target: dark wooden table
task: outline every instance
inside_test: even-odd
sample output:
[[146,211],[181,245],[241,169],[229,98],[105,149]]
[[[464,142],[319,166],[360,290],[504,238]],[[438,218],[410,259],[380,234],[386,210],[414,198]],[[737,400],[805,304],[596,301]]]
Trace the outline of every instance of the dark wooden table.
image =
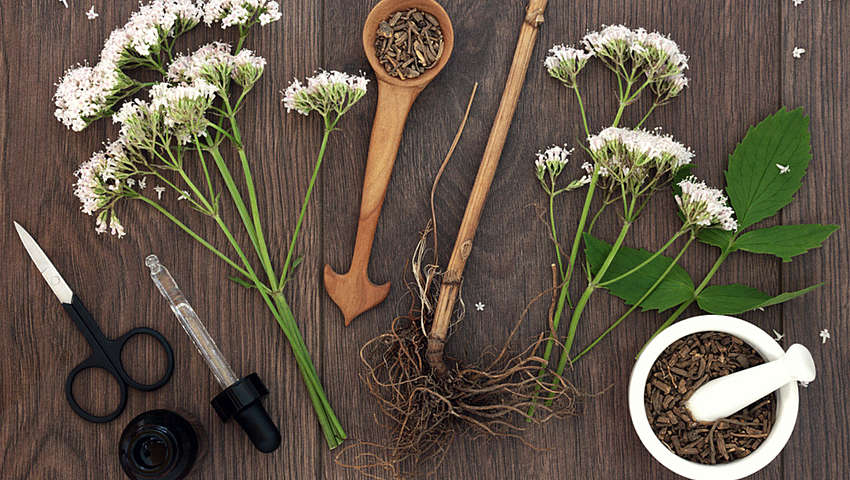
[[[65,67],[97,55],[109,31],[125,21],[137,2],[71,1],[67,10],[56,0],[0,1],[0,65],[0,193],[3,308],[0,320],[0,442],[2,479],[122,479],[116,452],[117,436],[134,415],[155,407],[176,408],[193,415],[209,430],[210,449],[195,478],[351,478],[356,474],[337,467],[325,446],[286,341],[258,296],[229,282],[225,266],[151,210],[129,205],[123,212],[129,235],[122,240],[97,235],[72,194],[73,172],[116,129],[105,120],[76,135],[53,119],[52,92]],[[802,106],[811,117],[814,158],[797,200],[780,214],[780,222],[847,223],[850,198],[846,169],[850,120],[850,71],[845,57],[850,48],[850,2],[842,0],[772,1],[551,1],[516,116],[467,269],[462,299],[469,305],[483,301],[486,310],[470,312],[449,345],[454,355],[475,357],[485,346],[501,343],[523,307],[550,283],[552,248],[534,206],[545,201],[530,168],[534,152],[552,143],[574,143],[580,132],[574,100],[543,70],[542,61],[552,43],[576,43],[587,30],[618,22],[668,32],[690,55],[690,86],[679,100],[655,114],[649,126],[660,125],[696,150],[699,176],[720,185],[727,157],[749,126],[783,106]],[[375,88],[343,121],[333,141],[297,250],[307,256],[287,292],[332,402],[352,439],[385,440],[373,417],[377,408],[358,378],[360,345],[383,330],[404,307],[402,270],[428,217],[428,195],[434,174],[450,142],[474,81],[482,84],[464,137],[440,186],[437,202],[445,257],[453,240],[500,97],[524,9],[522,0],[444,0],[454,21],[457,43],[451,63],[419,99],[410,116],[376,238],[371,278],[395,283],[388,300],[347,327],[321,285],[321,266],[347,267],[353,244],[367,144],[376,100]],[[796,289],[825,279],[827,285],[799,300],[742,316],[769,331],[773,328],[813,349],[819,377],[802,395],[797,429],[782,455],[753,479],[850,479],[850,431],[848,401],[848,244],[842,230],[822,248],[786,264],[767,256],[739,255],[725,265],[715,281],[748,283],[769,292]],[[374,1],[284,0],[284,20],[258,31],[248,45],[270,61],[267,71],[242,117],[274,257],[279,261],[290,234],[320,140],[320,123],[284,111],[278,92],[295,76],[302,77],[319,68],[368,71],[360,41],[361,25]],[[527,439],[551,451],[533,452],[516,441],[458,440],[439,472],[443,478],[674,478],[642,448],[630,424],[625,397],[633,356],[661,320],[657,314],[636,315],[579,364],[572,377],[585,390],[606,392],[588,403],[582,415],[528,433]],[[176,372],[170,384],[152,395],[131,391],[126,413],[109,425],[88,424],[74,415],[64,400],[63,383],[68,370],[87,355],[87,348],[28,259],[11,226],[14,218],[35,236],[111,337],[140,324],[162,330],[176,348]],[[222,425],[207,403],[218,388],[149,279],[142,258],[153,251],[168,265],[238,373],[260,372],[272,389],[267,405],[283,430],[284,446],[272,456],[257,453],[234,424]],[[658,246],[678,227],[670,195],[659,194],[628,239],[629,245]],[[615,108],[610,74],[595,66],[581,80],[595,130],[610,118]],[[579,333],[579,345],[591,339],[623,310],[622,302],[602,294],[595,297]],[[80,388],[95,406],[104,408],[116,389],[94,374]],[[561,196],[561,231],[572,234],[583,194]],[[683,264],[696,275],[703,275],[717,253],[703,246],[691,250]],[[146,360],[134,369],[141,375],[158,364],[153,346],[141,343],[132,348]],[[526,339],[545,328],[543,309],[532,312],[521,333]],[[215,245],[226,245],[222,234],[184,211]],[[233,34],[205,29],[190,38],[199,42]],[[604,218],[597,231],[610,238],[616,218]],[[83,15],[91,3],[101,16],[92,22]],[[833,339],[822,345],[817,333],[828,327]],[[801,59],[791,59],[795,45],[808,50]],[[634,108],[625,123],[637,121]]]

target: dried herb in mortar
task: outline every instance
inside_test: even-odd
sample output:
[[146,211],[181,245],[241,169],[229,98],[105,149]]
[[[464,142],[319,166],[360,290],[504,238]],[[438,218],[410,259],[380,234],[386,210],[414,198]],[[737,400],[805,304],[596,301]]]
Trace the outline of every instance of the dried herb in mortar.
[[653,431],[668,448],[682,458],[702,464],[715,464],[727,462],[745,457],[757,448],[769,434],[775,418],[776,397],[773,393],[729,417],[709,423],[693,421],[685,405],[686,401],[697,389],[710,380],[764,363],[762,357],[751,347],[738,338],[723,333],[708,332],[691,335],[675,342],[664,351],[651,369],[645,391],[645,408]]
[[433,68],[441,57],[444,49],[444,42],[443,33],[437,20],[433,15],[414,9],[396,12],[379,24],[376,34],[375,47],[377,57],[388,73],[392,76],[402,79],[416,78],[429,69]]

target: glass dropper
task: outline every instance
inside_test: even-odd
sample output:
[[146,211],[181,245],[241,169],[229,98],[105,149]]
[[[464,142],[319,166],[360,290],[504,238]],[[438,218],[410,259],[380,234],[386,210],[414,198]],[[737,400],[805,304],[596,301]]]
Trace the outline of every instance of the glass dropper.
[[150,270],[150,276],[163,296],[167,299],[172,310],[182,326],[207,364],[209,368],[222,388],[226,389],[239,380],[194,310],[187,300],[169,272],[159,261],[157,255],[149,255],[144,262]]
[[265,453],[270,453],[280,446],[281,436],[278,428],[262,404],[262,399],[268,395],[269,390],[257,374],[253,373],[242,378],[237,377],[169,272],[159,261],[155,255],[149,255],[144,262],[150,269],[151,277],[159,290],[168,301],[173,312],[203,358],[216,379],[222,388],[222,392],[213,398],[211,404],[221,419],[226,422],[232,417],[239,424],[257,449]]

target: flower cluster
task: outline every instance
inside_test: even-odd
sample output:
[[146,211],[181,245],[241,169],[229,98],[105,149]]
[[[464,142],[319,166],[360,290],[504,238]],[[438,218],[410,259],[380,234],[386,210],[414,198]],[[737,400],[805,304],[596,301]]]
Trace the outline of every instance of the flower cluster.
[[[566,187],[558,191],[554,190],[556,181],[558,177],[563,171],[565,167],[569,162],[569,158],[573,151],[565,146],[553,146],[545,150],[536,154],[535,165],[536,175],[546,193],[557,194],[566,191],[574,190],[583,186],[590,182],[590,177],[586,175],[569,183]],[[548,172],[548,182],[545,180]]]
[[217,21],[221,22],[222,28],[227,28],[232,26],[249,27],[256,22],[264,26],[280,19],[281,15],[279,2],[271,0],[208,0],[203,7],[203,16],[205,23],[209,25]]
[[588,32],[582,41],[586,49],[602,60],[611,70],[627,79],[635,72],[642,74],[648,83],[648,88],[655,93],[657,104],[663,104],[675,97],[688,85],[688,78],[683,74],[688,67],[688,59],[676,43],[668,37],[658,32],[648,32],[641,28],[633,30],[620,24],[604,27],[600,32]]
[[56,118],[73,131],[81,131],[93,121],[109,115],[115,104],[138,88],[139,84],[126,75],[121,69],[139,66],[153,66],[158,62],[152,58],[158,55],[166,38],[176,36],[192,28],[200,22],[202,12],[194,0],[154,0],[134,13],[126,24],[111,33],[100,54],[100,61],[93,67],[84,64],[68,70],[58,84],[54,98]]
[[170,37],[175,37],[193,28],[200,22],[202,12],[196,1],[190,0],[154,0],[149,3],[140,6],[139,10],[133,13],[127,23],[122,27],[111,32],[101,53],[100,61],[112,65],[117,68],[136,63],[139,59],[143,59],[159,53],[164,41]]
[[676,141],[669,135],[661,135],[644,130],[609,127],[597,134],[588,138],[588,146],[594,160],[598,165],[600,176],[610,178],[616,182],[642,184],[652,170],[658,176],[676,172],[683,166],[691,163],[694,155],[689,148]]
[[170,65],[167,74],[168,79],[172,82],[178,83],[191,84],[199,80],[203,80],[220,89],[225,90],[228,81],[232,79],[244,89],[250,89],[263,74],[266,62],[264,58],[254,55],[251,50],[243,49],[235,56],[231,54],[231,45],[221,42],[214,42],[198,48],[192,55],[178,55]]
[[117,200],[127,195],[128,184],[136,170],[126,156],[123,145],[119,140],[107,145],[105,149],[94,154],[91,159],[83,163],[75,173],[77,179],[75,184],[74,193],[82,204],[81,210],[88,215],[93,215],[97,212],[96,231],[101,234],[109,229],[113,235],[120,237],[125,235],[124,228],[114,212],[114,205]]
[[188,143],[195,137],[202,137],[206,135],[206,128],[210,124],[205,115],[207,111],[211,106],[218,88],[200,78],[191,84],[184,84],[174,85],[166,83],[161,83],[153,86],[150,91],[152,110],[161,112],[165,127],[170,128],[180,143]]
[[727,198],[721,190],[709,187],[703,182],[697,180],[694,176],[690,176],[678,183],[682,193],[674,197],[685,219],[685,224],[700,227],[718,227],[724,230],[731,231],[737,230],[738,225],[734,215],[734,211],[727,203]]
[[576,84],[576,77],[594,54],[583,49],[577,49],[569,46],[561,45],[555,45],[549,51],[549,56],[545,59],[544,64],[547,69],[550,76],[559,80],[568,87],[574,87]]
[[296,78],[283,93],[283,102],[288,112],[294,110],[304,115],[309,115],[314,110],[327,119],[330,112],[335,112],[339,116],[343,114],[365,95],[369,80],[363,76],[334,71],[322,71],[317,74],[308,78],[306,87]]
[[67,127],[75,131],[83,131],[91,122],[108,114],[112,106],[123,97],[125,92],[134,86],[134,81],[121,71],[103,63],[94,67],[83,65],[72,68],[67,71],[58,85],[53,98],[56,108],[54,116]]

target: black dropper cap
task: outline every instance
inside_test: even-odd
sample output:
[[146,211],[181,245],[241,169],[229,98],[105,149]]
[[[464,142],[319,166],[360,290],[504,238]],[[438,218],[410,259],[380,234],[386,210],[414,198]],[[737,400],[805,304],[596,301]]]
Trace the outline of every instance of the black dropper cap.
[[264,453],[271,453],[280,446],[281,436],[277,427],[269,416],[261,401],[269,392],[257,374],[253,373],[238,381],[223,391],[210,402],[222,420],[226,422],[233,417],[246,433],[256,448]]
[[123,470],[131,480],[181,480],[189,474],[197,458],[199,449],[198,435],[190,423],[178,414],[167,410],[153,410],[141,414],[134,418],[123,431],[119,443],[119,457]]

